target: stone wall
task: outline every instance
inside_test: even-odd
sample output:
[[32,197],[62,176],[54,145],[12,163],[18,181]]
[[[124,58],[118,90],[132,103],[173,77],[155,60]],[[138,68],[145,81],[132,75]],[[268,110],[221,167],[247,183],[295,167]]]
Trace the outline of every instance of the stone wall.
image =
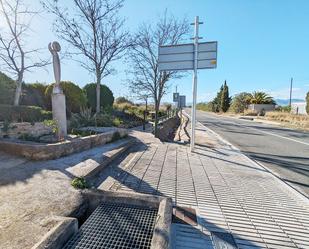
[[173,135],[180,124],[180,119],[177,115],[175,116],[170,118],[165,121],[163,121],[158,129],[158,138],[162,141],[173,141],[174,139]]
[[43,135],[47,135],[52,133],[52,128],[48,127],[41,122],[37,122],[33,124],[29,123],[30,122],[15,123],[11,123],[10,122],[8,131],[3,131],[4,124],[2,121],[0,124],[0,138],[4,137],[15,138],[13,139],[21,137],[24,134],[30,135],[33,137],[39,137]]
[[[45,160],[54,159],[74,153],[86,150],[96,146],[102,145],[106,143],[111,142],[116,138],[120,138],[124,137],[128,135],[128,131],[125,129],[113,129],[108,132],[84,137],[80,137],[62,142],[49,144],[36,143],[32,142],[24,142],[16,141],[9,139],[0,139],[0,151],[16,155],[25,157],[31,160]],[[115,136],[116,132],[119,135]]]

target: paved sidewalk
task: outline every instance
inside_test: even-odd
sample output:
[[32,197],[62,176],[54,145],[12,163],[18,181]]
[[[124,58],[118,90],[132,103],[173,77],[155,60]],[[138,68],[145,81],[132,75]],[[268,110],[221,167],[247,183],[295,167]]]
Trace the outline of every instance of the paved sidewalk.
[[131,159],[124,164],[114,165],[106,171],[108,175],[98,188],[119,191],[128,191],[169,196],[173,199],[174,205],[192,207],[196,209],[198,221],[198,226],[173,224],[173,231],[172,242],[173,248],[213,248],[215,237],[221,233],[232,234],[238,248],[309,248],[309,203],[307,199],[301,196],[289,187],[219,138],[211,132],[200,126],[197,130],[197,147],[195,153],[190,153],[188,146],[169,143],[160,143],[154,139],[147,143],[147,136],[137,132],[136,137],[142,136],[145,144],[140,147]]

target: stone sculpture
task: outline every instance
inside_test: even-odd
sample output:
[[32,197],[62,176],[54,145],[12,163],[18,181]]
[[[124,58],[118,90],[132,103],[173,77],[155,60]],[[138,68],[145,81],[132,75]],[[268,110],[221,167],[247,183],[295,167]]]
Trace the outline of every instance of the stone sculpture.
[[58,42],[54,41],[55,42],[49,43],[48,48],[52,55],[53,61],[53,67],[55,79],[55,83],[53,88],[52,97],[52,106],[53,118],[57,123],[58,128],[57,135],[59,140],[63,140],[64,138],[67,134],[67,127],[66,110],[65,95],[64,95],[60,85],[61,74],[60,59],[58,53],[60,52],[61,48],[60,44]]
[[53,60],[53,65],[55,81],[55,84],[53,88],[53,93],[63,93],[61,88],[60,85],[61,72],[60,61],[58,53],[59,52],[61,51],[61,47],[59,43],[55,41],[51,43],[49,43],[48,47],[50,52],[51,52]]

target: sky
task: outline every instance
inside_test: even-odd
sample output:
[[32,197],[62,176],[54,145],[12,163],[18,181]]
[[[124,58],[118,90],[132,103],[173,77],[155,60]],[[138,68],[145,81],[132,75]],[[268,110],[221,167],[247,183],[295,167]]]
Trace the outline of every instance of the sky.
[[[187,18],[191,23],[197,15],[204,24],[200,26],[200,36],[204,37],[201,41],[218,41],[218,57],[216,69],[198,70],[198,88],[197,97],[198,103],[211,100],[226,79],[231,95],[246,91],[250,92],[259,90],[267,92],[275,98],[289,98],[290,78],[294,77],[293,98],[304,98],[309,89],[309,0],[196,0],[192,1],[178,0],[126,0],[123,8],[120,13],[126,20],[125,26],[132,32],[137,30],[139,25],[144,22],[155,22],[165,9],[171,14],[178,18]],[[52,24],[54,17],[45,13],[33,20],[32,26],[33,34],[28,43],[34,46],[46,48],[43,55],[50,56],[46,45],[51,41],[58,39],[52,31]],[[125,70],[130,66],[123,61],[117,61],[113,65],[117,72],[103,80],[104,84],[111,88],[115,96],[130,96],[127,86]],[[62,80],[69,80],[75,82],[81,87],[94,80],[93,76],[83,69],[77,62],[65,59],[62,63]],[[187,76],[170,82],[170,89],[167,95],[163,98],[163,102],[172,102],[172,94],[177,84],[179,93],[187,96],[187,102],[192,102],[192,72],[188,72]],[[53,81],[52,65],[45,70],[36,70],[25,75],[25,82],[33,82],[37,81],[49,83]],[[25,0],[32,8],[40,8],[39,0]]]

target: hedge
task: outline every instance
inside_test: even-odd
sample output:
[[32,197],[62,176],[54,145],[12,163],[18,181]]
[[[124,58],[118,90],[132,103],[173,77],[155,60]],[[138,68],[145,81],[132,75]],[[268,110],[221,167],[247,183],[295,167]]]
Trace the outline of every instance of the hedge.
[[5,121],[5,120],[9,121],[26,122],[37,122],[52,118],[52,112],[43,110],[42,108],[34,106],[22,106],[24,105],[17,106],[2,104],[0,104],[0,121]]
[[3,73],[0,72],[0,104],[13,104],[14,97],[16,85],[15,81]]
[[[114,101],[114,97],[112,91],[105,85],[101,85],[100,90],[100,104],[101,108],[105,108],[110,107],[113,105]],[[96,109],[96,83],[89,83],[91,84],[87,84],[83,89],[87,97],[88,103],[88,107],[91,107],[94,112]]]
[[47,100],[45,94],[45,90],[46,92],[47,85],[46,85],[39,83],[34,83],[30,84],[23,84],[22,91],[22,93],[20,103],[21,105],[32,106],[38,106],[44,109],[46,109],[47,105]]
[[[61,80],[60,85],[66,97],[66,106],[68,114],[73,113],[78,113],[83,106],[84,108],[87,104],[87,100],[86,96],[80,87],[72,82],[68,81],[62,81]],[[51,96],[54,84],[50,84],[47,88],[45,92],[45,95],[47,99],[47,109],[51,111]]]

